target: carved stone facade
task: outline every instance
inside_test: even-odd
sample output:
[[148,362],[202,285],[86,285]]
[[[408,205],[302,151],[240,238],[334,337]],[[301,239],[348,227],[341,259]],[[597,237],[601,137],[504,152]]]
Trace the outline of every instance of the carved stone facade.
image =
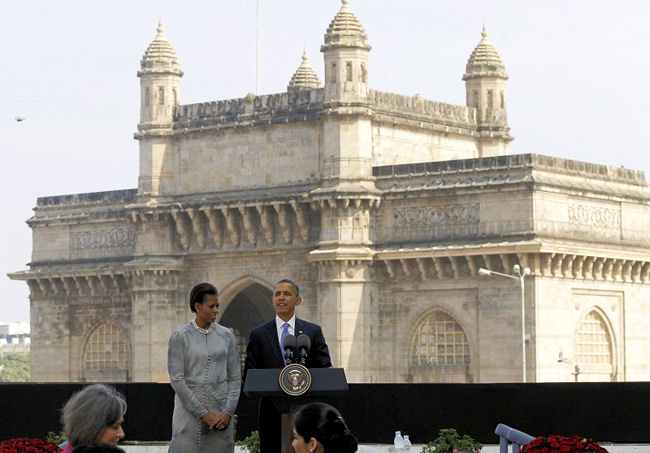
[[270,302],[273,283],[285,277],[299,282],[304,301],[298,315],[322,325],[336,366],[343,366],[350,382],[511,382],[521,380],[521,295],[519,285],[509,279],[480,276],[479,268],[509,274],[515,264],[532,270],[524,284],[527,381],[642,380],[650,379],[650,340],[646,339],[650,310],[650,197],[644,175],[635,171],[530,154],[507,156],[509,136],[505,103],[505,68],[484,33],[466,68],[467,105],[461,107],[367,88],[369,45],[361,25],[345,1],[328,28],[322,50],[326,65],[323,88],[305,59],[284,93],[188,105],[179,105],[182,70],[161,28],[141,61],[142,112],[136,135],[141,147],[138,189],[40,198],[30,221],[34,244],[30,268],[10,275],[29,284],[32,306],[32,378],[39,381],[111,380],[166,381],[166,350],[169,333],[191,318],[186,298],[192,285],[210,280],[220,288],[220,322],[234,329],[243,350],[249,329],[274,315]]

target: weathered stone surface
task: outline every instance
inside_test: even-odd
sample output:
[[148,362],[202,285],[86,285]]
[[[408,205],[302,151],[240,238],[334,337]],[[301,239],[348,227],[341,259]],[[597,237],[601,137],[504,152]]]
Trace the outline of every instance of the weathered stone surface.
[[[505,68],[499,60],[493,72],[489,63],[499,56],[484,35],[466,69],[467,105],[453,105],[368,89],[367,66],[370,48],[364,30],[345,2],[326,34],[324,88],[315,88],[312,74],[284,93],[186,105],[179,104],[181,67],[161,28],[141,63],[141,115],[136,136],[140,144],[139,189],[39,198],[29,225],[33,231],[33,253],[29,269],[9,275],[29,284],[32,309],[32,378],[37,381],[108,380],[166,381],[166,343],[171,332],[192,317],[186,300],[191,286],[209,280],[220,288],[221,322],[234,329],[243,352],[250,327],[273,316],[270,301],[273,284],[284,277],[298,281],[304,301],[297,314],[322,325],[336,366],[343,366],[351,382],[476,382],[519,381],[522,373],[521,296],[518,280],[481,276],[480,268],[510,275],[515,265],[532,270],[525,283],[527,377],[528,381],[570,381],[575,364],[581,366],[580,380],[650,380],[650,346],[647,334],[650,305],[650,197],[642,172],[533,154],[507,156],[510,138],[505,105]],[[102,325],[116,338],[101,340],[127,349],[128,360],[119,366],[96,367],[112,355],[94,335]],[[583,343],[587,329],[593,329],[593,343]],[[57,356],[58,367],[47,366],[51,355]],[[560,351],[568,363],[557,361]]]

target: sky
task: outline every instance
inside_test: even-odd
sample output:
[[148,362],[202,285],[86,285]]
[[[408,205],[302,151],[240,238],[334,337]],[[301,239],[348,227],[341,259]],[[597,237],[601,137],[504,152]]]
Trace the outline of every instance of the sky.
[[[323,81],[322,42],[326,28],[341,6],[340,0],[136,0],[89,1],[85,0],[0,0],[0,192],[3,206],[0,219],[0,321],[28,321],[30,316],[27,284],[7,278],[7,273],[26,269],[31,257],[31,231],[25,222],[32,214],[37,197],[138,187],[138,144],[133,138],[139,115],[139,80],[136,76],[142,55],[155,36],[158,20],[162,21],[166,37],[178,55],[183,72],[180,100],[182,104],[237,98],[256,91],[256,13],[259,3],[259,94],[283,93],[305,50],[312,66]],[[482,26],[504,62],[509,77],[506,98],[511,135],[510,154],[533,153],[641,170],[650,176],[650,57],[650,2],[643,0],[600,1],[564,0],[400,0],[349,0],[349,6],[363,25],[372,48],[369,58],[368,76],[371,89],[410,95],[420,94],[424,99],[465,105],[463,75],[467,59],[480,40]]]

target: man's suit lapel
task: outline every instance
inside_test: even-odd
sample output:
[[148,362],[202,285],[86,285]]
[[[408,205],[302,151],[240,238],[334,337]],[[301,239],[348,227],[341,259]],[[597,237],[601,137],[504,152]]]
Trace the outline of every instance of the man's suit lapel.
[[[276,363],[275,367],[280,367],[280,368],[284,366],[284,359],[283,359],[277,334],[275,319],[274,318],[271,322],[267,323],[265,330],[265,344],[268,345],[271,350],[270,352],[273,356]],[[282,363],[282,366],[278,365]]]
[[306,322],[296,317],[295,331],[295,335],[296,337],[301,334],[304,334],[310,336],[310,332],[308,332],[307,326]]

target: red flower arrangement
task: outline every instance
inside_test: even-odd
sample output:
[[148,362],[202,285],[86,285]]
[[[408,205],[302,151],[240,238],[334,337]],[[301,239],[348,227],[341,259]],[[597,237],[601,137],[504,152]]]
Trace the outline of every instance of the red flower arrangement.
[[580,453],[584,452],[593,453],[609,453],[606,449],[599,446],[594,440],[577,436],[573,437],[555,436],[550,436],[546,437],[538,437],[522,447],[521,453]]
[[19,438],[17,439],[11,439],[0,442],[0,453],[58,453],[62,451],[57,444],[39,439],[25,438]]

